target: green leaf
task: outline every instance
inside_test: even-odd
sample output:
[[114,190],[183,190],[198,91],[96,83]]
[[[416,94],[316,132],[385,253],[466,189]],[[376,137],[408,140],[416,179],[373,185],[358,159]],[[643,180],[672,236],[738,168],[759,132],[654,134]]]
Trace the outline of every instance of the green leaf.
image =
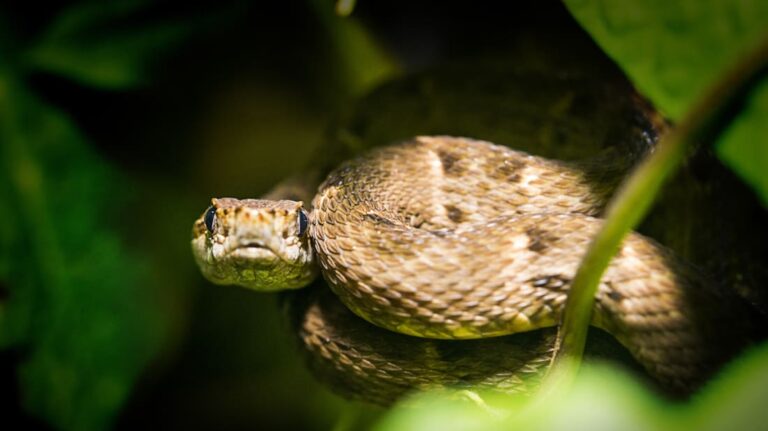
[[696,401],[687,412],[689,416],[686,421],[689,429],[712,430],[712,431],[725,429],[754,430],[764,429],[768,419],[768,412],[765,408],[765,402],[768,398],[768,345],[762,345],[737,359],[697,397]]
[[332,62],[337,68],[336,72],[343,82],[342,89],[352,96],[359,96],[385,80],[391,78],[399,72],[399,66],[396,61],[354,17],[341,17],[335,14],[333,2],[326,0],[311,0],[311,4],[318,16],[327,34],[331,47]]
[[763,203],[768,205],[768,153],[768,101],[768,81],[764,81],[747,102],[745,108],[721,138],[717,147],[719,157],[728,165],[740,174],[744,180],[760,193]]
[[[479,397],[446,397],[444,392],[422,393],[402,402],[384,416],[373,429],[377,431],[401,431],[431,429],[452,430],[567,430],[580,429],[603,430],[721,430],[726,429],[755,430],[764,429],[768,414],[764,406],[768,391],[768,344],[750,352],[731,365],[713,382],[687,403],[673,405],[660,399],[631,376],[606,364],[585,364],[571,390],[537,395],[528,399],[517,397],[481,393]],[[455,395],[460,396],[463,391],[456,391]]]
[[429,429],[464,430],[564,430],[583,429],[606,430],[629,430],[672,429],[676,419],[670,415],[670,411],[629,376],[607,365],[597,366],[593,364],[585,366],[571,390],[538,395],[530,398],[504,396],[497,394],[481,393],[476,397],[468,397],[463,400],[437,393],[428,393],[417,395],[398,405],[381,420],[374,429],[378,431],[401,431]]
[[58,428],[86,430],[106,428],[128,394],[133,382],[158,345],[158,316],[147,302],[146,266],[127,252],[110,225],[118,225],[115,205],[123,191],[108,166],[91,152],[74,126],[59,112],[41,102],[11,75],[0,74],[0,209],[4,217],[0,234],[0,281],[9,291],[8,299],[0,308],[0,346],[17,348],[23,354],[19,374],[25,408]]
[[72,6],[58,16],[36,44],[26,54],[25,59],[28,68],[59,74],[86,85],[111,89],[131,87],[141,84],[145,81],[153,60],[160,54],[178,44],[190,31],[191,25],[172,22],[159,23],[144,27],[122,25],[122,21],[145,5],[146,1],[123,0],[112,2],[91,2]]
[[[686,0],[671,2],[661,0],[641,1],[566,0],[566,5],[574,16],[596,41],[622,68],[642,93],[651,99],[658,108],[672,119],[679,119],[716,79],[767,36],[768,2],[760,0],[731,1],[711,0]],[[759,173],[768,169],[766,150],[768,142],[764,120],[768,115],[764,98],[756,95],[749,106],[749,110],[736,120],[733,127],[717,145],[721,158],[754,187],[768,206],[768,188],[766,178]]]

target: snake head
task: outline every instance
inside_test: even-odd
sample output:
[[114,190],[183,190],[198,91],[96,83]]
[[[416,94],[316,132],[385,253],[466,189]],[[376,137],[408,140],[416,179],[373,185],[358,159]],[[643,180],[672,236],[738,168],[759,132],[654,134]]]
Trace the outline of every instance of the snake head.
[[194,223],[192,235],[192,251],[203,275],[212,282],[218,284],[234,284],[261,291],[270,291],[301,288],[310,283],[316,276],[317,270],[307,232],[309,220],[301,202],[285,200],[269,200],[222,198],[214,198],[211,205]]

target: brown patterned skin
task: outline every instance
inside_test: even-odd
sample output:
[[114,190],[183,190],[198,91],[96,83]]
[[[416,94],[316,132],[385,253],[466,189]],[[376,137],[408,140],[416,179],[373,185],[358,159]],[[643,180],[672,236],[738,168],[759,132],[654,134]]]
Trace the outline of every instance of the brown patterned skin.
[[[404,395],[415,390],[461,389],[494,391],[510,394],[528,395],[534,393],[551,359],[556,329],[550,328],[507,336],[472,340],[442,340],[413,337],[386,330],[367,323],[354,314],[321,282],[303,291],[290,292],[287,302],[298,334],[301,350],[306,353],[307,362],[313,374],[333,389],[345,396],[382,405],[389,405]],[[635,371],[641,371],[630,355],[605,332],[593,329],[589,335],[586,354],[588,360],[609,361],[635,367]]]
[[[406,143],[377,150],[343,165],[329,176],[314,200],[310,232],[324,276],[334,291],[353,312],[376,325],[404,334],[441,339],[465,339],[491,337],[557,325],[570,282],[590,241],[603,222],[597,217],[607,198],[606,185],[589,180],[598,165],[569,164],[539,158],[485,142],[452,137],[420,137]],[[606,272],[599,288],[592,323],[612,333],[654,377],[674,388],[684,389],[696,384],[722,360],[722,345],[714,347],[712,337],[732,337],[724,298],[697,273],[655,242],[638,234],[630,234]]]
[[[373,151],[346,163],[330,174],[313,200],[309,221],[309,242],[324,277],[344,304],[359,316],[380,327],[411,336],[441,339],[469,339],[493,337],[551,327],[557,325],[572,277],[589,242],[602,223],[598,216],[627,165],[611,152],[585,163],[565,163],[537,157],[481,141],[443,136],[423,137]],[[736,307],[700,274],[653,241],[638,234],[629,235],[601,281],[591,323],[612,333],[650,374],[672,391],[686,391],[696,386],[746,341]],[[352,379],[345,384],[373,386],[377,374],[384,374],[365,348],[352,355],[339,355],[339,326],[328,322],[318,308],[301,325],[304,343],[327,360],[341,361],[337,368],[365,374],[366,379]],[[225,232],[205,229],[200,216],[192,243],[198,260],[219,268],[233,263],[216,259],[206,247]],[[522,348],[511,352],[505,369],[524,369],[523,363],[540,363],[548,354],[549,341],[541,339],[531,343],[532,356]],[[411,370],[399,366],[398,375],[416,374],[417,379],[398,379],[399,386],[429,387],[423,366]],[[291,204],[250,201],[242,211],[273,211],[271,206]],[[296,224],[299,209],[278,214],[288,218],[280,227]],[[275,282],[264,287],[273,291],[281,281],[280,274],[257,277]],[[226,280],[256,289],[251,267],[245,281]],[[289,244],[296,243],[284,228],[274,235]],[[437,384],[451,384],[450,372],[442,372]],[[217,217],[233,218],[234,212],[217,209]],[[526,373],[506,372],[516,380],[526,381]],[[242,260],[234,263],[234,276],[244,268]],[[280,239],[272,247],[282,254]],[[268,231],[256,226],[257,237]],[[217,222],[222,226],[234,224],[231,220]],[[237,201],[226,200],[228,206],[237,206]]]

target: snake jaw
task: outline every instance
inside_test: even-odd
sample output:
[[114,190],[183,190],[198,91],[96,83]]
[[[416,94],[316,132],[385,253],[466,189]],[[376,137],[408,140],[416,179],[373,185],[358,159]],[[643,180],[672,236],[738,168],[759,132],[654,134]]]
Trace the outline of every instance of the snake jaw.
[[316,276],[313,252],[305,235],[301,237],[300,220],[301,202],[223,198],[212,200],[215,213],[215,222],[211,230],[206,229],[204,223],[205,214],[196,222],[193,231],[192,250],[205,277],[216,284],[233,284],[262,291],[269,291],[300,288],[312,281]]
[[233,258],[245,260],[252,260],[259,266],[265,266],[263,267],[273,266],[279,262],[280,258],[272,249],[265,245],[257,242],[248,242],[238,245],[229,251],[229,255]]

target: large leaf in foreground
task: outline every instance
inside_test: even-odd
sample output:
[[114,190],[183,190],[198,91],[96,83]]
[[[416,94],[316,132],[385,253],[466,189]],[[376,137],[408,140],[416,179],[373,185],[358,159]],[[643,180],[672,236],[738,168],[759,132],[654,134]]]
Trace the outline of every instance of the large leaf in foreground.
[[[673,119],[679,119],[716,79],[768,36],[768,2],[760,0],[731,1],[711,0],[686,0],[671,2],[661,0],[641,1],[566,0],[566,4],[575,17],[597,42],[624,70],[643,94],[650,98],[662,111]],[[768,115],[768,90],[754,92],[745,105],[745,109],[718,143],[718,151],[722,159],[752,185],[768,206],[768,176],[763,174],[768,167],[768,136],[764,122]]]
[[396,407],[381,420],[374,429],[378,431],[401,431],[431,429],[452,430],[516,430],[520,429],[557,430],[589,429],[594,430],[720,430],[724,429],[757,430],[764,429],[768,414],[763,406],[768,393],[768,345],[746,355],[726,369],[724,373],[686,405],[672,406],[655,396],[627,374],[605,364],[585,364],[578,379],[570,390],[527,399],[495,395],[483,394],[487,405],[477,404],[458,392],[455,399],[430,393],[418,395]]

